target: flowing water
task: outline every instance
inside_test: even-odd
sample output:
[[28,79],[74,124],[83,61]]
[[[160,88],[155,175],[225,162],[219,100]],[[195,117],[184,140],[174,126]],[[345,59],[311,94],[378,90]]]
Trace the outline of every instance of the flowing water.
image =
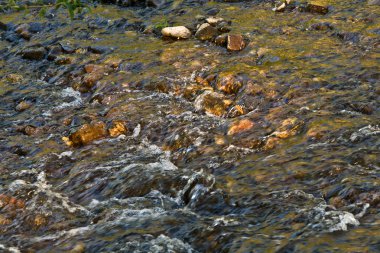
[[[99,5],[79,19],[70,21],[64,11],[52,12],[47,18],[38,16],[34,9],[18,12],[0,13],[0,21],[14,27],[20,24],[28,24],[37,27],[29,40],[21,39],[12,29],[0,32],[0,252],[380,252],[380,111],[379,52],[380,7],[364,1],[313,1],[330,6],[329,13],[324,15],[295,11],[273,12],[273,1],[221,2],[191,1],[170,1],[162,8],[123,7],[112,5]],[[225,48],[193,38],[186,40],[165,40],[156,32],[162,24],[196,26],[200,15],[208,16],[214,10],[220,10],[216,15],[230,21],[231,32],[244,35],[248,40],[247,47],[239,52],[229,52]],[[125,122],[127,131],[116,137],[106,136],[81,147],[69,147],[63,139],[87,123],[101,120],[109,128],[117,120]],[[223,105],[216,108],[218,112],[203,111],[199,96],[216,89],[214,79],[233,74],[242,86],[234,94],[222,94]],[[27,48],[44,47],[48,53],[58,46],[65,49],[59,53],[59,61],[45,58],[38,60],[23,59],[20,54]],[[89,63],[102,67],[94,85],[80,86],[86,75],[83,69]],[[14,110],[23,100],[30,106],[25,110]],[[99,54],[89,50],[91,46],[102,47]]]

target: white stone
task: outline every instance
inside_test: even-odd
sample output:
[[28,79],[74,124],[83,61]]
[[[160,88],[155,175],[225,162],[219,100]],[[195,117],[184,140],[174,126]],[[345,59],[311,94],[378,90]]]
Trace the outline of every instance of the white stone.
[[169,27],[163,28],[161,32],[163,36],[176,38],[179,39],[187,39],[191,37],[191,31],[187,28],[184,26],[178,26],[174,27]]
[[221,22],[225,20],[224,19],[219,17],[210,17],[206,19],[207,20],[205,21],[211,25],[216,25]]

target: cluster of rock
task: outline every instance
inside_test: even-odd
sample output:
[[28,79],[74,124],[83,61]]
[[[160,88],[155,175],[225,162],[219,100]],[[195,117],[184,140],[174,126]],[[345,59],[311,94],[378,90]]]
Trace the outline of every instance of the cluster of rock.
[[[203,23],[197,25],[196,30],[194,36],[201,41],[209,41],[214,43],[217,45],[225,47],[230,51],[240,51],[246,47],[246,39],[242,35],[236,34],[229,34],[230,30],[227,23],[223,18],[217,17],[200,18],[200,19]],[[193,34],[190,29],[185,26],[176,26],[170,27],[163,28],[161,32],[164,37],[169,37],[177,39],[188,39],[193,36]]]
[[328,13],[328,7],[309,3],[301,3],[295,2],[291,0],[286,0],[274,8],[273,9],[274,11],[279,12],[290,11],[297,10],[301,12],[307,12],[315,14],[320,14],[324,15]]

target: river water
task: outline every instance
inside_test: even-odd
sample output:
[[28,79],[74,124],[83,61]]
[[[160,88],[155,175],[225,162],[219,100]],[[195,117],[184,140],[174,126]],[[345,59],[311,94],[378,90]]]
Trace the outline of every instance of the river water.
[[[325,15],[297,11],[273,12],[273,1],[226,2],[172,1],[158,8],[122,7],[115,5],[100,5],[71,22],[63,9],[40,18],[33,8],[20,12],[0,13],[0,21],[9,26],[0,33],[0,252],[315,252],[380,252],[380,116],[379,47],[380,8],[365,1],[331,1],[314,1],[329,6],[329,13]],[[210,42],[200,41],[193,37],[187,40],[162,39],[159,33],[161,26],[185,25],[193,28],[203,17],[215,15],[229,21],[231,33],[244,34],[248,46],[240,52],[231,52]],[[64,139],[87,123],[103,122],[109,130],[118,121],[124,124],[125,132],[112,137],[108,135],[79,147],[68,146]],[[225,76],[233,76],[240,86],[236,92],[226,94],[217,90],[217,83]],[[29,48],[44,48],[47,54],[36,61],[21,56]],[[31,37],[24,40],[15,30],[21,24],[28,24]],[[205,106],[200,99],[216,91],[219,97]],[[95,64],[95,77],[85,71],[87,64]],[[58,48],[57,58],[46,56]],[[84,85],[84,78],[95,79],[93,83]],[[21,110],[21,101],[28,105]]]

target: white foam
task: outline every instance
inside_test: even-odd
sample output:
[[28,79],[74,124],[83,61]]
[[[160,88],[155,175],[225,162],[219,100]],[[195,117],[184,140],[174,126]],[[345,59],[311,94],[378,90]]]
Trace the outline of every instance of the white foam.
[[58,110],[59,111],[66,108],[76,108],[81,106],[83,102],[79,91],[75,91],[73,88],[69,87],[67,88],[62,90],[61,93],[61,97],[71,97],[75,99],[71,102],[67,103],[68,102],[63,102],[63,103],[55,107],[54,110]]

